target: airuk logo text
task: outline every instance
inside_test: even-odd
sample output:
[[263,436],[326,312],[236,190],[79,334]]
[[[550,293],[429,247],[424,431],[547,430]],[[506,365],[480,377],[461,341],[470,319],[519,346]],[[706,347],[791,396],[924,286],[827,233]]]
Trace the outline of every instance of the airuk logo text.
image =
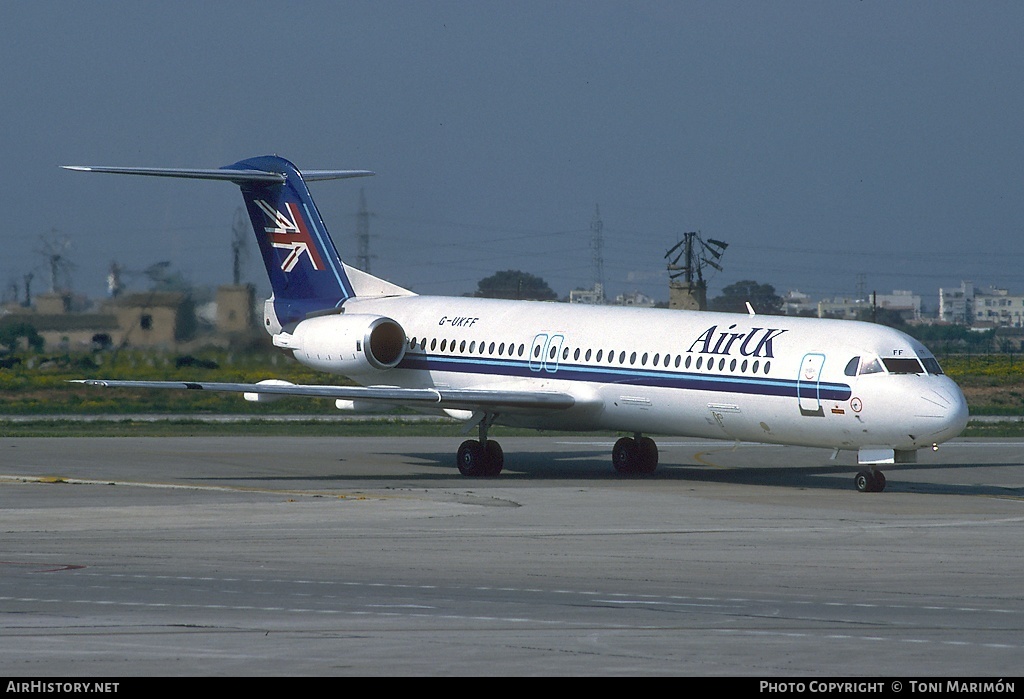
[[687,351],[703,354],[726,355],[732,354],[734,347],[741,356],[770,358],[774,358],[772,342],[776,338],[788,330],[783,329],[763,328],[754,327],[747,331],[737,332],[731,332],[737,327],[734,323],[724,331],[719,331],[717,324],[709,328],[697,338]]

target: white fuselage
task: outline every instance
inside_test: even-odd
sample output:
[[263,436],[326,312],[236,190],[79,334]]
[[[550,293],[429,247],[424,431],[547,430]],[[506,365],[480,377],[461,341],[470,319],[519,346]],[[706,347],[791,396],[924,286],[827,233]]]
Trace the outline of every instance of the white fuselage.
[[933,356],[911,337],[890,328],[867,323],[821,319],[498,300],[463,297],[400,296],[377,298],[355,297],[345,302],[344,313],[384,316],[400,324],[405,333],[406,353],[395,369],[370,369],[358,374],[343,370],[329,348],[317,347],[315,352],[296,350],[296,358],[313,368],[347,375],[362,384],[423,388],[555,391],[574,395],[577,405],[562,411],[510,411],[496,415],[496,422],[545,429],[627,431],[857,450],[876,447],[910,451],[940,443],[959,434],[967,423],[967,407],[959,387],[939,370]]

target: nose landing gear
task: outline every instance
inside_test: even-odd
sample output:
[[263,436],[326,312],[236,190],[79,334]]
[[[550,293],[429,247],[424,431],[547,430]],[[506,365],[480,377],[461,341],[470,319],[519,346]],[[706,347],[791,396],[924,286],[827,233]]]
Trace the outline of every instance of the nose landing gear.
[[885,476],[881,471],[875,470],[869,471],[861,471],[857,473],[854,479],[854,485],[859,492],[881,492],[885,489],[886,481]]

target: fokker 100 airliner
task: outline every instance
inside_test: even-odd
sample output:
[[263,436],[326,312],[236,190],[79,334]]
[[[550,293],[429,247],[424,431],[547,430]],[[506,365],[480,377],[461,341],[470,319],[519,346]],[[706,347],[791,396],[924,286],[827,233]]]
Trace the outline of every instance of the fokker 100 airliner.
[[494,424],[566,431],[606,430],[632,433],[617,440],[610,455],[616,471],[649,474],[658,466],[658,448],[649,433],[825,448],[856,451],[862,468],[853,479],[857,490],[876,493],[886,486],[881,464],[914,462],[920,448],[931,448],[960,434],[969,416],[963,394],[923,344],[892,328],[854,321],[453,297],[424,297],[343,263],[308,191],[306,182],[373,175],[361,170],[300,170],[278,156],[262,156],[217,169],[64,166],[71,170],[227,181],[240,186],[273,291],[264,305],[263,323],[275,346],[292,353],[305,366],[353,379],[359,386],[299,385],[273,379],[250,383],[85,380],[91,385],[240,392],[250,401],[269,401],[285,395],[334,398],[337,408],[360,411],[399,405],[447,414],[478,430],[478,438],[464,441],[457,451],[456,465],[464,476],[497,476],[504,466],[503,450],[487,433]]

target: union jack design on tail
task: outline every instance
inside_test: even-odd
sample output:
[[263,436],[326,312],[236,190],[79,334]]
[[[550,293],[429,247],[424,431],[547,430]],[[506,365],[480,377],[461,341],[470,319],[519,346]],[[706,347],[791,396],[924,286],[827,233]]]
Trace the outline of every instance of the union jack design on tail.
[[254,200],[256,204],[273,224],[263,227],[273,247],[290,251],[281,261],[281,269],[285,272],[291,272],[299,261],[303,253],[307,254],[315,270],[324,270],[324,264],[311,237],[303,219],[292,202],[284,202],[289,215],[286,215],[263,200]]

